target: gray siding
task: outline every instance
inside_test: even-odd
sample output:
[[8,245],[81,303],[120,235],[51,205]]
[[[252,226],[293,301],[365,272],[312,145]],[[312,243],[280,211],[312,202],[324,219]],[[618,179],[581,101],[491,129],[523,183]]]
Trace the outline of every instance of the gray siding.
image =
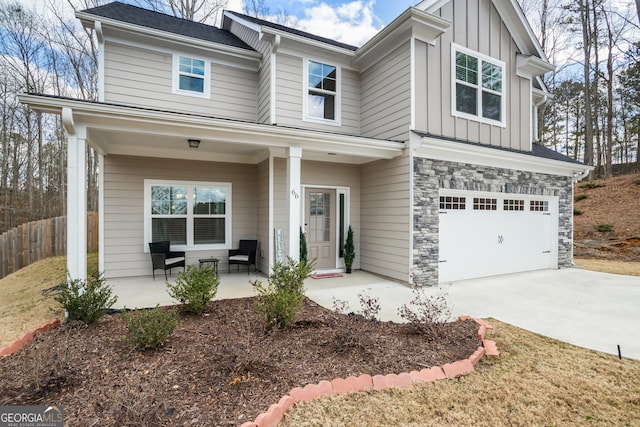
[[172,71],[173,57],[171,53],[123,45],[112,42],[105,42],[105,101],[115,103],[151,108],[251,121],[255,121],[257,114],[257,92],[258,76],[257,72],[211,62],[211,95],[209,99],[177,94],[172,94]]
[[[105,277],[109,278],[147,275],[151,274],[150,254],[144,252],[145,245],[144,236],[144,180],[149,179],[227,182],[232,182],[233,215],[232,230],[233,246],[237,246],[239,239],[255,239],[258,233],[257,170],[256,165],[229,164],[165,159],[118,156],[106,156],[104,175],[105,207],[104,217],[105,251]],[[227,250],[187,252],[187,264],[196,264],[198,258],[206,256],[216,256],[220,258],[220,267],[223,272],[226,268]]]
[[407,42],[391,52],[383,59],[362,73],[361,80],[361,98],[362,102],[361,121],[362,136],[404,141],[409,138],[411,107],[411,69],[410,46]]
[[304,61],[301,57],[278,53],[276,69],[277,77],[276,100],[277,124],[281,125],[328,131],[356,135],[360,134],[360,89],[359,74],[351,69],[341,68],[341,126],[325,125],[303,120],[303,103],[306,98],[303,92],[304,82]]
[[263,58],[258,73],[257,106],[257,119],[258,123],[270,123],[271,94],[270,90],[271,84],[271,68],[270,55],[271,44],[264,41],[260,41],[256,32],[234,21],[231,24],[230,32],[235,35],[257,51],[263,54]]
[[[530,105],[529,80],[517,76],[515,67],[517,48],[510,34],[490,0],[452,0],[441,8],[439,14],[443,17],[453,21],[453,27],[443,34],[437,44],[433,46],[417,41],[416,46],[416,129],[436,135],[484,144],[530,151]],[[506,128],[452,116],[451,97],[451,80],[452,76],[451,47],[452,43],[467,47],[482,54],[505,62]]]
[[257,237],[259,244],[257,259],[257,269],[263,272],[269,274],[269,246],[270,242],[269,237],[269,162],[268,159],[257,165],[257,188],[256,192],[257,210]]
[[360,268],[380,275],[407,282],[409,281],[411,232],[410,167],[410,160],[408,156],[404,156],[391,160],[383,160],[370,163],[362,167],[361,176],[361,234],[360,241],[361,247]]

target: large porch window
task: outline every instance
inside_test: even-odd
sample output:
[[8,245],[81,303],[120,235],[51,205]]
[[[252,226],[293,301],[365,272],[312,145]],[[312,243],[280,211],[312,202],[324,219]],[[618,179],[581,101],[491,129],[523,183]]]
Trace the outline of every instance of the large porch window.
[[145,242],[169,240],[173,246],[180,246],[186,249],[217,249],[230,247],[231,237],[231,183],[221,183],[147,180],[146,180],[145,181]]

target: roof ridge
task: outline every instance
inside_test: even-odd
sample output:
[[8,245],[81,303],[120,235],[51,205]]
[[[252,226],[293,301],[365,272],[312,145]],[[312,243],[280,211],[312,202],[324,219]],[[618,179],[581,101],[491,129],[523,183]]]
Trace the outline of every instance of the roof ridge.
[[328,38],[281,24],[244,14],[235,11],[225,10],[225,13],[231,14],[254,23],[267,26],[279,30],[314,40],[322,42],[354,51],[358,49],[358,47],[350,44],[341,42]]

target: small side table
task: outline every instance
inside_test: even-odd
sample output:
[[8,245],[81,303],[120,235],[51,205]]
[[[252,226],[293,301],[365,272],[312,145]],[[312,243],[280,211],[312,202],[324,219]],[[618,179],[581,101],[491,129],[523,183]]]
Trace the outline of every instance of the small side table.
[[211,258],[207,258],[199,259],[199,268],[203,268],[206,264],[212,264],[215,272],[216,276],[218,275],[218,265],[219,259],[217,258],[209,257]]

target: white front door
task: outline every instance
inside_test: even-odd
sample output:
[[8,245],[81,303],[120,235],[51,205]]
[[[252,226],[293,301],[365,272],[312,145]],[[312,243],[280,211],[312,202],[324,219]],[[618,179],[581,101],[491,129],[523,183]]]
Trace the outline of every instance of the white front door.
[[319,270],[336,268],[336,204],[336,189],[309,188],[305,188],[305,230],[307,238],[307,244],[308,258],[310,261],[315,259],[315,268]]
[[492,194],[468,192],[448,192],[444,190],[440,193],[439,228],[439,282],[444,282],[557,267],[557,225],[558,217],[557,198],[512,194]]

